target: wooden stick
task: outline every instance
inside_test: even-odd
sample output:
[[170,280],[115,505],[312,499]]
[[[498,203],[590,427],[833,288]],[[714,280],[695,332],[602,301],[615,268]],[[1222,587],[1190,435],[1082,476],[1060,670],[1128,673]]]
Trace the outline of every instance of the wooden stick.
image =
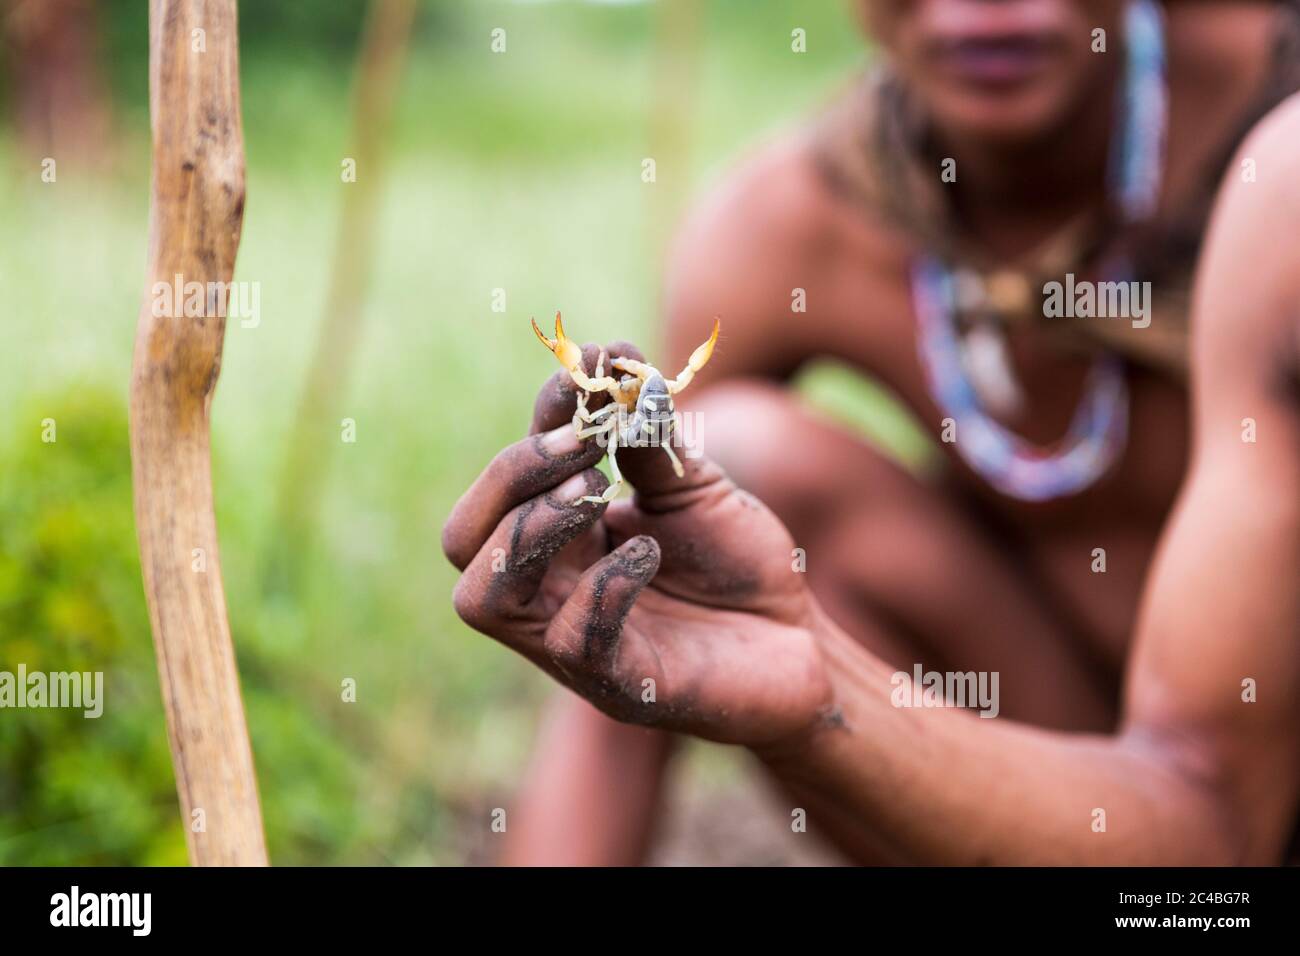
[[[267,859],[250,744],[243,709],[220,572],[210,469],[209,410],[220,366],[225,320],[244,207],[244,162],[239,95],[236,0],[150,0],[150,99],[153,142],[153,172],[147,290],[138,320],[130,398],[134,499],[142,566],[178,790],[191,860],[195,865],[266,865]],[[203,284],[203,309],[186,310],[187,297],[169,294],[179,282]]]

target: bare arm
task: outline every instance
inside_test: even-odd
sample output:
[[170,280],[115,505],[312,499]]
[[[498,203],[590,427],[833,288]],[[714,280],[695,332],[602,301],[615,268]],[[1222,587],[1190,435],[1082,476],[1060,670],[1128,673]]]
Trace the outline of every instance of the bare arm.
[[[1280,862],[1294,821],[1300,772],[1300,390],[1296,375],[1300,350],[1300,255],[1290,241],[1300,204],[1300,104],[1292,102],[1252,137],[1241,154],[1256,161],[1260,181],[1228,185],[1211,232],[1197,293],[1195,361],[1196,447],[1192,472],[1158,557],[1129,668],[1122,732],[1113,737],[1051,733],[953,710],[898,709],[890,705],[890,672],[827,624],[823,643],[845,726],[816,732],[810,744],[774,749],[767,757],[777,770],[848,804],[908,856],[928,862],[1232,864]],[[1243,419],[1254,419],[1257,442],[1243,441]],[[1256,701],[1245,701],[1247,679],[1257,684]],[[1097,809],[1105,812],[1105,832],[1094,829]]]

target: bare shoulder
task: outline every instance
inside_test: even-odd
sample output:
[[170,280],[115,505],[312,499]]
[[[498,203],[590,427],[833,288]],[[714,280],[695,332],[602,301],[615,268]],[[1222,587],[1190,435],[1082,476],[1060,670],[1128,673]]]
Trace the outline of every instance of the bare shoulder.
[[1294,243],[1295,225],[1300,216],[1300,97],[1298,93],[1275,108],[1245,139],[1228,171],[1213,214],[1198,278],[1195,309],[1194,362],[1213,380],[1216,369],[1250,369],[1267,374],[1259,382],[1294,379],[1300,366],[1300,247]]
[[689,263],[703,246],[713,255],[790,259],[809,253],[814,246],[825,241],[832,227],[835,208],[807,137],[791,134],[758,148],[710,186],[685,223],[677,244],[679,264]]
[[1285,100],[1271,111],[1248,135],[1240,152],[1243,158],[1255,158],[1257,167],[1262,163],[1269,173],[1268,178],[1260,177],[1260,182],[1271,187],[1271,191],[1279,195],[1284,192],[1290,195],[1292,204],[1300,199],[1300,181],[1296,175],[1300,168],[1300,92]]
[[1270,0],[1198,0],[1164,5],[1171,56],[1177,60],[1193,62],[1211,73],[1240,72],[1243,66],[1261,60],[1261,51],[1267,51],[1271,43],[1280,4]]
[[1300,207],[1300,94],[1295,94],[1280,104],[1258,123],[1243,141],[1227,171],[1210,225],[1210,243],[1220,247],[1230,243],[1259,269],[1276,259],[1290,260],[1293,266],[1300,265],[1300,249],[1288,240],[1293,233],[1296,214]]
[[1168,42],[1168,78],[1171,95],[1165,189],[1175,201],[1197,201],[1205,179],[1242,131],[1243,120],[1257,108],[1259,95],[1270,84],[1280,17],[1292,15],[1281,4],[1264,0],[1200,0],[1165,4]]
[[819,175],[811,152],[799,138],[791,136],[761,147],[706,189],[676,238],[669,267],[667,291],[669,350],[675,361],[682,358],[704,334],[714,315],[722,319],[724,338],[714,364],[733,374],[783,375],[788,371],[773,344],[779,336],[780,316],[789,315],[791,288],[808,285],[810,269],[815,268],[814,248],[827,243]]
[[[798,362],[799,341],[787,326],[793,297],[800,290],[825,290],[849,260],[860,270],[898,256],[898,240],[890,238],[883,220],[877,225],[861,210],[849,207],[834,190],[820,165],[808,135],[798,131],[758,148],[705,190],[675,240],[670,264],[667,294],[671,351],[676,357],[707,332],[712,315],[722,315],[727,354],[738,360],[737,372],[782,374],[781,364]],[[812,322],[800,325],[809,336],[816,333]]]

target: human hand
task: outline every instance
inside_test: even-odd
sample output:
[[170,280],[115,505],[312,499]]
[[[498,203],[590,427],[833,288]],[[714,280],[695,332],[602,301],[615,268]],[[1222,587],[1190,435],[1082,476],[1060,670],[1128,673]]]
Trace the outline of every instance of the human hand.
[[[792,562],[793,541],[780,521],[758,499],[736,487],[707,457],[684,458],[685,476],[679,479],[660,448],[620,448],[619,463],[637,495],[631,500],[574,504],[576,497],[601,493],[609,482],[594,466],[605,452],[595,440],[578,441],[571,423],[577,387],[560,371],[541,389],[530,436],[499,453],[455,506],[443,530],[444,551],[463,573],[453,595],[457,612],[469,625],[516,650],[614,718],[731,743],[761,745],[780,741],[813,727],[830,707],[830,687],[813,633],[815,606]],[[635,348],[616,343],[608,354],[640,358]],[[584,367],[594,370],[597,347],[584,347]]]

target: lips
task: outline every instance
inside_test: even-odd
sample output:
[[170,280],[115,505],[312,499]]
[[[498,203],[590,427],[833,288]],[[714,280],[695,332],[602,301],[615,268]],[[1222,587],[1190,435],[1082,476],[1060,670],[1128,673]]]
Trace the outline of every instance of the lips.
[[1011,86],[1025,83],[1037,77],[1048,63],[1057,48],[1048,35],[1019,33],[1014,34],[950,37],[934,42],[931,47],[931,58],[936,66],[959,81],[985,86]]
[[1053,60],[1068,51],[1070,34],[1078,27],[1065,0],[1004,0],[995,4],[984,0],[920,0],[913,9],[920,49],[932,68],[956,82],[984,87],[1001,88],[1026,84],[1040,78]]

